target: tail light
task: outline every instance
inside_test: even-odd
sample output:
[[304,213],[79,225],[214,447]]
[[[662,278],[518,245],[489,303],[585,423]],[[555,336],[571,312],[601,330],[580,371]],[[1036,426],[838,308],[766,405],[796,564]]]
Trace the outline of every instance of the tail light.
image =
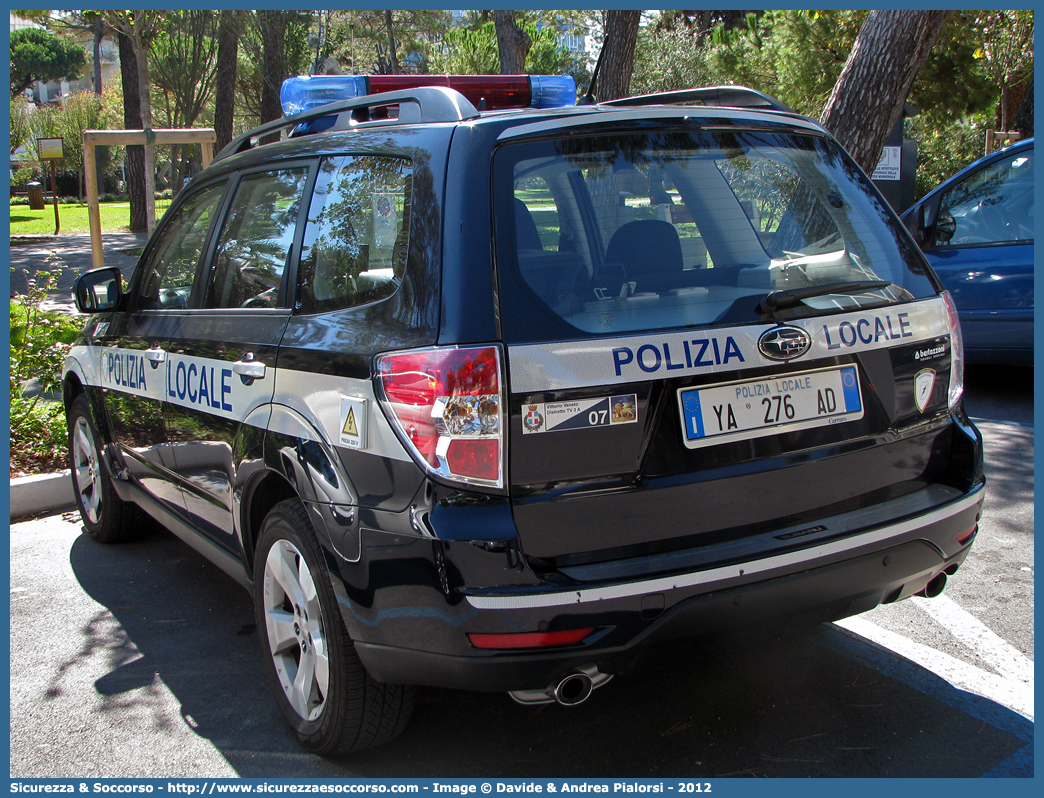
[[503,487],[503,409],[501,354],[497,346],[416,350],[379,356],[375,365],[382,408],[417,461],[432,474],[454,481],[498,488]]
[[944,291],[942,295],[946,308],[951,346],[951,361],[948,399],[950,411],[954,410],[962,398],[963,392],[964,370],[964,360],[963,341],[957,309],[952,297],[948,291]]
[[595,631],[593,627],[589,628],[547,632],[490,634],[469,633],[468,637],[474,647],[482,649],[504,649],[539,648],[578,644]]

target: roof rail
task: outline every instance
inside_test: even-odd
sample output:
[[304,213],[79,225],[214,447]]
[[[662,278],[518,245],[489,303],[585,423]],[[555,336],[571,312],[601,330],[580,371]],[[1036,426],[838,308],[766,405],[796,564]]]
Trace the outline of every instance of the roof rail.
[[762,108],[792,113],[796,113],[793,109],[776,99],[759,91],[743,86],[729,85],[724,86],[693,88],[623,98],[607,101],[599,104],[611,106],[633,106],[663,104],[675,104],[699,102],[709,106],[748,108]]
[[[456,122],[478,117],[479,113],[472,103],[455,90],[440,86],[426,86],[374,94],[319,106],[304,112],[263,124],[241,135],[220,151],[214,161],[226,158],[253,147],[252,140],[321,119],[333,119],[332,123],[321,128],[321,132],[341,130],[378,125],[429,122]],[[395,118],[381,117],[370,112],[389,106],[400,106],[399,116]]]

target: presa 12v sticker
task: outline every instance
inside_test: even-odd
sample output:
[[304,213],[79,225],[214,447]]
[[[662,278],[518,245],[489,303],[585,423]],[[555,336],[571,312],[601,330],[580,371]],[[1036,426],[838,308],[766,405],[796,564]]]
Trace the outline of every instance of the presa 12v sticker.
[[522,421],[523,433],[530,434],[610,426],[637,422],[638,416],[636,394],[551,403],[522,404]]

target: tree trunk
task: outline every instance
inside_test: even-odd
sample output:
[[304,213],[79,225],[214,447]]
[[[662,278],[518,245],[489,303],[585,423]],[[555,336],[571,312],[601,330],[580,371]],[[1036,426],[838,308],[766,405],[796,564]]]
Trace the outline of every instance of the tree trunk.
[[1022,138],[1029,138],[1034,136],[1034,109],[1033,86],[1033,77],[1031,74],[1025,88],[1022,100],[1018,109],[1012,121],[1012,127],[1022,135]]
[[500,65],[500,75],[516,75],[525,73],[525,59],[532,45],[531,37],[517,24],[514,10],[498,10],[493,13],[498,44]]
[[[95,94],[100,98],[103,93],[101,62],[101,43],[104,37],[105,25],[101,16],[96,15],[93,21],[94,86]],[[103,156],[103,152],[108,150],[103,147],[96,147],[96,175],[97,183],[104,194],[104,173],[107,156]]]
[[[142,127],[148,138],[151,134],[153,124],[152,120],[151,99],[149,92],[148,47],[141,38],[130,37],[136,59],[138,74],[138,86]],[[148,143],[144,147],[143,172],[146,203],[146,231],[151,234],[155,227],[155,147]]]
[[385,20],[387,32],[389,49],[389,74],[398,74],[399,70],[397,59],[392,18],[392,13],[390,9],[385,9]]
[[100,97],[103,92],[101,62],[101,43],[104,36],[105,25],[103,20],[100,16],[96,16],[93,21],[93,47],[94,69],[94,90],[96,95]]
[[[139,145],[128,145],[126,149],[125,166],[127,188],[130,204],[129,227],[132,232],[145,232],[147,228],[147,217],[144,182],[144,147]],[[119,32],[118,38],[124,106],[124,128],[131,130],[143,129],[140,107],[140,96],[138,90],[138,70],[132,44],[129,37]]]
[[216,152],[220,152],[232,139],[236,76],[238,52],[239,28],[238,12],[231,10],[221,10],[219,26],[217,61],[215,83],[215,110],[214,121],[216,136]]
[[635,10],[606,11],[605,39],[603,45],[605,50],[598,78],[599,84],[596,88],[597,101],[605,101],[628,96],[641,11]]
[[[288,76],[285,47],[285,38],[287,22],[286,12],[273,10],[257,10],[257,16],[261,35],[263,52],[261,101],[260,102],[260,123],[281,119],[283,115],[279,95],[283,80]],[[278,141],[280,137],[278,133],[265,137],[262,141],[266,143]]]
[[940,33],[947,11],[919,11],[874,10],[864,21],[852,50],[824,108],[821,122],[849,152],[864,171],[871,173],[878,162],[888,135],[899,119],[914,79],[927,58]]

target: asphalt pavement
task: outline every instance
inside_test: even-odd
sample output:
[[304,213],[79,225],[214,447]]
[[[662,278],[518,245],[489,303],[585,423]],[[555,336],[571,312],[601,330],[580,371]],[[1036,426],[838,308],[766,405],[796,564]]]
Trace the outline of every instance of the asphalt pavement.
[[[44,308],[75,312],[71,292],[76,277],[92,268],[91,240],[89,234],[61,234],[57,236],[28,236],[12,237],[10,241],[10,296],[26,293],[28,279],[45,265],[51,268],[60,267],[62,271],[55,289],[44,304]],[[148,240],[145,233],[107,233],[102,237],[104,265],[119,267],[125,279],[129,280],[141,250]]]
[[984,421],[990,494],[973,553],[939,600],[900,602],[797,637],[769,641],[741,651],[717,650],[662,671],[618,677],[579,707],[521,707],[504,695],[422,688],[413,722],[401,737],[378,750],[327,760],[303,752],[285,728],[263,678],[250,597],[236,583],[169,533],[156,529],[136,543],[103,547],[85,535],[75,513],[11,525],[11,772],[14,777],[547,777],[932,777],[1031,776],[1033,772],[1033,430],[1030,426]]

